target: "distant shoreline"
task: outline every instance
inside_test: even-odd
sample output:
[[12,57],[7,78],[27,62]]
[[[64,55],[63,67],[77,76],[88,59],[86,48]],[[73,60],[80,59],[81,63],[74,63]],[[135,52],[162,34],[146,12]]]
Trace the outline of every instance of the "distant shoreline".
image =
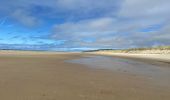
[[166,62],[170,63],[170,46],[165,46],[167,47],[163,46],[165,47],[148,48],[138,48],[134,49],[118,50],[95,50],[83,52],[66,52],[50,51],[38,51],[34,50],[36,51],[31,50],[33,51],[25,50],[0,50],[0,55],[45,55],[62,54],[70,54],[74,53],[81,54],[100,55],[107,56],[111,56],[127,58],[144,59],[148,59],[160,61]]
[[0,55],[47,55],[60,54],[64,54],[73,53],[71,52],[63,52],[49,51],[35,51],[21,50],[0,50]]

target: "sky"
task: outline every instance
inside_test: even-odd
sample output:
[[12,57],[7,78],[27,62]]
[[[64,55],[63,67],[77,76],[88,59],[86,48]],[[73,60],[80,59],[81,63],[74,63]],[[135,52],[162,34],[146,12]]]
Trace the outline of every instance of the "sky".
[[157,46],[170,45],[170,0],[0,0],[0,49],[12,49],[35,50],[63,51],[76,50],[103,49],[109,48],[110,49],[139,48],[137,47],[152,47]]

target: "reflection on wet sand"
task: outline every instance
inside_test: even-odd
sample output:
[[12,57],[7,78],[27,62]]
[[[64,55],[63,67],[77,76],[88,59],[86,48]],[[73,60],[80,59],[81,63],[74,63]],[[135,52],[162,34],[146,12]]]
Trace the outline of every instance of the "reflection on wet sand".
[[170,64],[164,63],[166,64],[161,64],[155,63],[151,61],[150,63],[142,61],[122,58],[117,57],[101,56],[87,56],[79,59],[71,60],[68,62],[74,63],[83,64],[87,66],[87,67],[99,69],[104,69],[113,71],[122,72],[130,74],[138,75],[143,76],[151,80],[155,81],[157,81],[153,83],[155,83],[161,85],[170,87],[170,77],[169,79],[170,73]]

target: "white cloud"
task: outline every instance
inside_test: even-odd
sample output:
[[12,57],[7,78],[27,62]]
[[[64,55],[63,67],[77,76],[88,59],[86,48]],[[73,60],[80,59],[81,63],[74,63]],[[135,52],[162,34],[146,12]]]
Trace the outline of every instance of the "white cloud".
[[[170,34],[167,30],[165,33],[165,28],[168,26],[170,15],[168,12],[170,11],[170,6],[168,5],[170,2],[167,0],[156,0],[158,1],[152,0],[125,0],[122,5],[120,9],[117,13],[115,17],[114,16],[106,15],[109,17],[104,17],[96,19],[86,20],[81,21],[74,23],[76,22],[67,22],[63,24],[57,25],[54,27],[52,36],[53,38],[67,40],[66,44],[64,45],[71,46],[77,46],[96,47],[108,47],[113,48],[132,47],[147,46],[162,45],[166,45],[170,44]],[[140,30],[148,28],[153,26],[154,25],[162,25],[162,27],[158,28],[156,31],[152,32],[140,32]],[[93,42],[91,43],[86,43],[86,42],[82,40],[87,38],[93,38],[97,39]]]
[[[27,26],[33,26],[38,24],[43,17],[48,19],[53,18],[54,20],[58,18],[63,18],[65,23],[59,24],[56,23],[52,29],[51,38],[58,40],[64,40],[67,42],[62,46],[69,47],[77,47],[81,46],[90,47],[101,47],[116,48],[127,47],[146,46],[150,46],[158,44],[164,45],[166,44],[170,44],[169,39],[170,41],[169,31],[170,15],[169,10],[170,12],[170,0],[10,0],[2,2],[4,3],[0,5],[0,11],[15,19],[20,23]],[[140,30],[148,28],[154,25],[161,25],[160,29],[153,32],[140,32]],[[33,10],[35,9],[34,7],[39,6],[38,7],[47,9],[46,13],[42,12],[34,13]],[[85,39],[92,39],[93,41],[89,43]]]
[[[94,18],[100,16],[105,16],[105,15],[110,13],[110,9],[114,10],[115,14],[118,9],[119,5],[120,5],[122,0],[99,0],[101,1],[95,0],[12,0],[4,1],[0,0],[0,2],[2,1],[3,3],[0,3],[0,12],[7,16],[11,17],[17,20],[20,23],[29,26],[38,22],[44,18],[62,19],[63,17],[65,20],[74,19],[76,20],[79,19]],[[45,10],[42,10],[36,13],[33,11],[37,9],[36,7],[42,8],[46,10],[47,11],[43,12]]]
[[27,26],[31,27],[36,26],[42,22],[37,18],[33,16],[32,16],[27,12],[25,10],[17,9],[19,10],[15,10],[12,14],[13,17],[19,22],[26,26]]

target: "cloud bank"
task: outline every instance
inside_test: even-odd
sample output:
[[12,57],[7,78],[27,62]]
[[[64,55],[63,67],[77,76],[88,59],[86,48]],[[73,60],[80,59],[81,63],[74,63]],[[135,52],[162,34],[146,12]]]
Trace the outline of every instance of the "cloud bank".
[[[6,1],[0,0],[1,4],[0,5],[0,15],[4,16],[22,26],[27,27],[38,27],[47,33],[45,39],[49,40],[58,41],[64,41],[60,44],[54,45],[52,42],[49,47],[49,49],[66,48],[121,48],[144,47],[162,45],[170,45],[170,5],[169,7],[170,1],[168,0],[107,0],[47,0],[10,0]],[[44,27],[49,27],[45,31]]]
[[[166,0],[156,0],[158,1],[152,0],[139,0],[141,1],[133,0],[124,0],[119,8],[119,9],[114,16],[110,15],[115,11],[111,9],[109,10],[110,12],[105,17],[101,17],[93,19],[83,20],[76,22],[69,22],[59,25],[54,26],[52,37],[57,39],[61,39],[66,40],[66,45],[71,46],[68,44],[74,44],[75,48],[77,46],[97,47],[106,48],[119,48],[140,47],[152,46],[163,45],[169,45],[170,43],[169,23],[170,15],[168,12],[170,9],[170,7],[167,5],[170,4],[170,1]],[[94,40],[89,43],[90,42],[85,40],[88,38],[92,38]],[[152,27],[156,27],[155,29]]]

